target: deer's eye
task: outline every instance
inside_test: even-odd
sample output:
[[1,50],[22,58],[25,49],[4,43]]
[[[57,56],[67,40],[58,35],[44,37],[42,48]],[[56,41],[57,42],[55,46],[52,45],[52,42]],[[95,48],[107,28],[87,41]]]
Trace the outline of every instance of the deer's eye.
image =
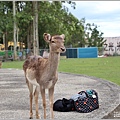
[[53,43],[55,43],[55,41],[50,41]]

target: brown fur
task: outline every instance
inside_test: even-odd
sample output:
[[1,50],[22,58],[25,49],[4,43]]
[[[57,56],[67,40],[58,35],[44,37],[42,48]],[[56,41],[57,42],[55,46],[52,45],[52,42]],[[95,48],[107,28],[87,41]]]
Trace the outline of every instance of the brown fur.
[[54,87],[58,79],[57,69],[58,67],[59,60],[60,54],[61,52],[65,52],[64,41],[64,35],[56,35],[52,37],[51,38],[50,34],[45,33],[43,36],[45,40],[45,41],[49,43],[50,51],[49,56],[50,57],[46,58],[39,56],[31,56],[27,58],[23,65],[23,69],[25,74],[26,82],[28,86],[30,93],[30,118],[33,118],[32,106],[33,90],[33,85],[37,86],[36,87],[34,94],[35,98],[36,110],[36,118],[39,118],[38,109],[38,96],[40,90],[41,94],[43,102],[44,114],[44,118],[46,118],[46,102],[45,93],[45,89],[48,89],[49,93],[50,111],[52,119],[54,117],[53,112],[53,101]]

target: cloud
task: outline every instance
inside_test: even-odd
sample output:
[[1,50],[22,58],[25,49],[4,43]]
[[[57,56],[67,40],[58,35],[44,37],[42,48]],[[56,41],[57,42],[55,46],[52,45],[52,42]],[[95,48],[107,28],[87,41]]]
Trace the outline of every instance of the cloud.
[[120,1],[73,1],[76,2],[76,9],[71,8],[70,5],[67,5],[67,8],[68,6],[70,12],[79,19],[84,18],[86,19],[86,24],[87,22],[90,23],[94,23],[101,27],[99,28],[103,33],[104,31],[104,36],[110,37],[115,36],[120,36],[120,32],[119,34],[120,28]]
[[97,1],[96,4],[97,2],[96,7],[96,9],[99,14],[102,13],[102,14],[107,13],[114,11],[120,10],[120,6],[119,8],[120,2],[118,1],[101,1],[103,2]]

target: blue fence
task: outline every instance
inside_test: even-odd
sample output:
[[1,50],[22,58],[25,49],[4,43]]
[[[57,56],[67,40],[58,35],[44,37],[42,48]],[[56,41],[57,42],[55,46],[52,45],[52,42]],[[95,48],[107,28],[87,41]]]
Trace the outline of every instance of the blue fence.
[[87,48],[67,48],[66,53],[66,57],[69,58],[97,58],[98,56],[98,48],[96,47],[89,47]]
[[89,47],[87,48],[78,48],[77,50],[77,54],[78,58],[97,58],[98,56],[98,51],[97,47]]
[[77,58],[77,48],[68,48],[67,47],[66,52],[65,54],[67,58]]

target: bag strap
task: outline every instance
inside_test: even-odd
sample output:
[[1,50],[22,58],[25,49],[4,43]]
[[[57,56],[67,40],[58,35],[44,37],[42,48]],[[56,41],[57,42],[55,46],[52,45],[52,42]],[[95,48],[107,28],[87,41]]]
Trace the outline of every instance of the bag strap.
[[87,95],[86,91],[81,91],[77,94],[80,94],[85,93],[86,97],[88,97],[88,93]]

